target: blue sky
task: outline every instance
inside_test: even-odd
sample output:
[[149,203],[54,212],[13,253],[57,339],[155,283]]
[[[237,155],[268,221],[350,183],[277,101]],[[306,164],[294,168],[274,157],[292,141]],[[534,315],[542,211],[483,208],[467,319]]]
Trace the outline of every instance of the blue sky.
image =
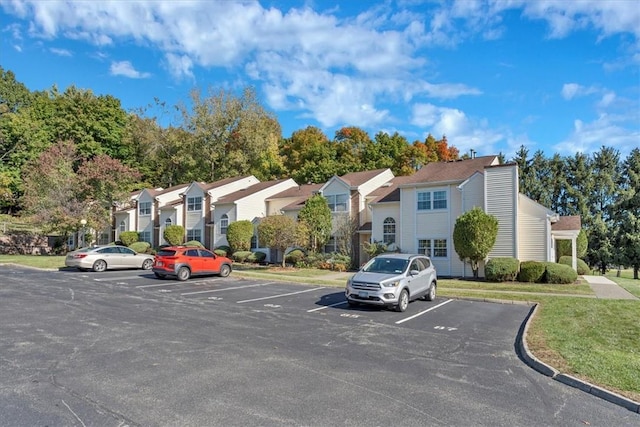
[[[61,91],[70,85],[119,98],[127,111],[152,104],[155,96],[171,105],[187,101],[191,89],[255,87],[263,106],[276,114],[286,137],[310,125],[320,127],[330,139],[341,126],[359,126],[373,136],[380,131],[401,133],[411,142],[424,139],[429,132],[439,139],[443,135],[463,153],[475,148],[479,155],[503,153],[510,159],[521,145],[552,155],[572,155],[578,152],[592,153],[604,145],[617,148],[624,156],[640,144],[640,2],[636,0],[454,1],[415,0],[379,1],[241,1],[229,0],[189,1],[107,1],[0,0],[0,66],[12,71],[31,90],[44,90],[56,85]],[[164,116],[163,121],[177,123],[174,118]]]

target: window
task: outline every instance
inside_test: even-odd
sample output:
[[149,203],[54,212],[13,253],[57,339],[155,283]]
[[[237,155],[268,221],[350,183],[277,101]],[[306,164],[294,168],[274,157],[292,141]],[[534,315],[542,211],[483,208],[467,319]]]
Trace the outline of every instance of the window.
[[421,192],[417,194],[418,198],[418,202],[417,209],[420,210],[430,210],[431,208],[431,193],[429,192]]
[[258,247],[258,242],[257,235],[254,234],[251,238],[251,244],[250,248],[253,249],[257,249]]
[[324,253],[331,253],[336,252],[336,241],[335,237],[332,236],[326,244],[325,243],[324,249]]
[[199,255],[198,249],[189,249],[185,251],[185,256],[198,257]]
[[327,202],[331,212],[347,212],[347,206],[348,194],[339,194],[337,195],[330,195],[326,196]]
[[434,191],[433,194],[433,209],[446,209],[447,207],[446,192],[444,191]]
[[119,225],[119,231],[122,232],[126,231],[126,224],[124,220],[122,220]]
[[430,257],[431,255],[431,244],[430,240],[425,240],[421,239],[419,240],[418,241],[418,253],[424,254]]
[[432,210],[447,209],[447,191],[435,191],[431,192],[417,192],[417,209],[422,211],[427,210]]
[[201,211],[202,209],[202,198],[203,197],[200,196],[196,197],[188,197],[187,200],[187,211]]
[[106,232],[101,232],[98,238],[98,244],[101,245],[108,244],[110,241],[110,234]]
[[396,239],[396,223],[394,219],[389,217],[384,220],[383,227],[383,243],[388,244],[395,243]]
[[165,223],[165,228],[166,226],[170,226],[172,225],[172,221],[171,218],[166,218]]
[[448,256],[447,239],[418,239],[418,252],[423,253],[428,256],[434,258],[447,258]]
[[152,243],[151,240],[151,232],[149,231],[141,231],[143,232],[139,232],[139,235],[140,241],[145,242]]
[[223,214],[221,217],[220,222],[220,233],[222,234],[226,234],[229,222],[228,216],[227,214]]
[[139,215],[142,216],[147,216],[151,215],[151,202],[141,202],[139,205]]
[[187,241],[197,241],[201,242],[201,229],[189,229],[191,230],[187,230]]

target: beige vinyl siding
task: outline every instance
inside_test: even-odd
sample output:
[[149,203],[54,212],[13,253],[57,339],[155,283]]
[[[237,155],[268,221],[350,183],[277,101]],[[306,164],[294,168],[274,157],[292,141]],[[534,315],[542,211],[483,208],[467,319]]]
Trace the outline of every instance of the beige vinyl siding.
[[484,176],[480,174],[475,174],[463,185],[461,193],[462,212],[466,212],[476,207],[484,208]]
[[401,191],[401,205],[400,209],[401,225],[399,246],[403,252],[417,252],[417,244],[415,231],[416,227],[415,223],[416,219],[416,201],[415,188],[403,188]]
[[365,196],[369,194],[386,183],[392,180],[394,176],[391,170],[387,169],[361,185],[358,187],[358,191]]
[[[281,209],[296,201],[299,197],[291,197],[289,198],[284,198],[271,200],[267,202],[267,216],[282,214]],[[297,219],[297,214],[296,217]]]
[[495,246],[488,257],[518,257],[517,243],[516,239],[517,227],[517,169],[515,165],[508,166],[489,168],[485,170],[485,202],[486,206],[485,211],[498,219],[499,224],[498,233]]
[[519,259],[522,261],[547,261],[549,249],[548,230],[548,221],[547,217],[548,211],[542,206],[524,196],[520,195],[519,200],[518,230],[519,236]]
[[385,219],[389,217],[393,218],[396,222],[396,242],[401,249],[400,242],[401,234],[400,209],[399,202],[387,203],[376,205],[372,210],[372,232],[371,237],[373,241],[383,241],[383,224]]

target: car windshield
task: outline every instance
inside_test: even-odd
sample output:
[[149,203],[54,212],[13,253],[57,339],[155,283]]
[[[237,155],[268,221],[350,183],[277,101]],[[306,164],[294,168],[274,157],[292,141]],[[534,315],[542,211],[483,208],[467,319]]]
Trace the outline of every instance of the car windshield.
[[386,258],[382,257],[373,259],[370,263],[363,268],[364,272],[376,273],[393,274],[398,274],[403,272],[406,268],[408,260],[404,259],[390,258]]
[[169,256],[174,256],[176,252],[177,251],[169,250],[160,250],[157,254],[158,257]]

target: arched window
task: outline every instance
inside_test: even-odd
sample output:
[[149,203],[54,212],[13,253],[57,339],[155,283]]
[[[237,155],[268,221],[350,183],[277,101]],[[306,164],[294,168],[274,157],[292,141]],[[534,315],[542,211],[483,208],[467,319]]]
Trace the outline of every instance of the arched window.
[[383,226],[383,242],[388,245],[396,242],[396,223],[394,219],[388,216],[384,221]]
[[165,228],[166,226],[170,226],[172,225],[172,221],[171,218],[166,218],[165,223]]
[[221,217],[220,222],[220,233],[222,234],[226,234],[227,232],[228,225],[229,221],[228,216],[227,214],[223,214]]
[[122,232],[126,231],[126,223],[123,219],[120,223],[119,227],[119,231]]

